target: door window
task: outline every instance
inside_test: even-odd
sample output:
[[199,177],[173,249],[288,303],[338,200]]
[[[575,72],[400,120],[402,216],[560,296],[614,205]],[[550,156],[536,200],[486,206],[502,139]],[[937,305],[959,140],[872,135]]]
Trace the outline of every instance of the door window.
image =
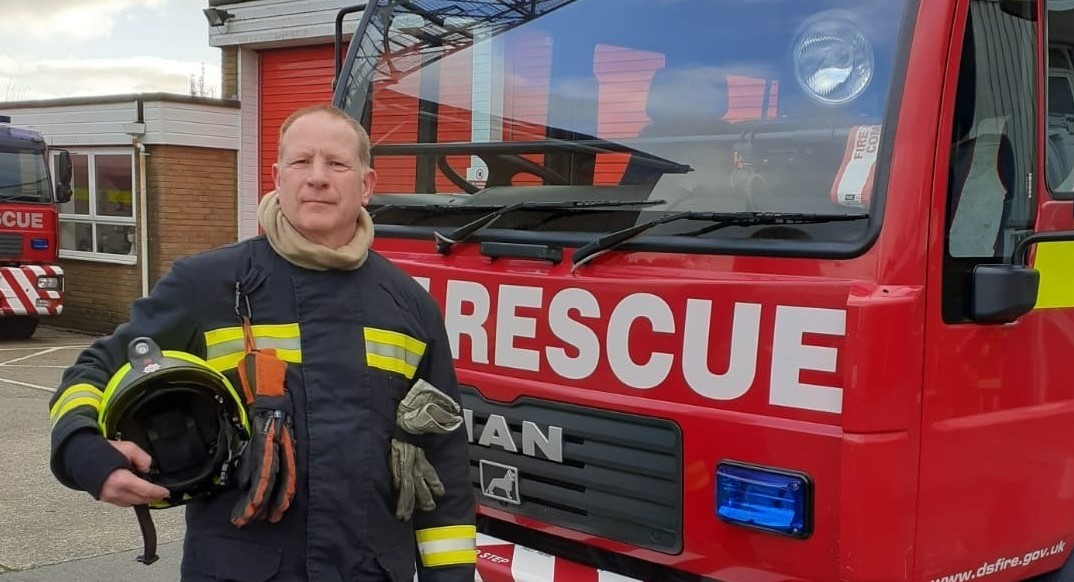
[[1035,212],[1034,190],[1036,103],[1036,22],[1004,10],[1004,3],[987,0],[971,0],[961,59],[953,124],[946,222],[943,317],[949,322],[966,321],[970,273],[977,264],[1001,261],[1010,257],[1015,244],[1031,230]]

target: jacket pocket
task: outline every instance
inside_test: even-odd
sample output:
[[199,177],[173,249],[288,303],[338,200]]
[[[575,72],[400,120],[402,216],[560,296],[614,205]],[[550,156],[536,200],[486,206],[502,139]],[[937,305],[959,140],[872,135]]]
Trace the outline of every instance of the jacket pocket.
[[183,578],[192,577],[199,580],[206,579],[222,582],[268,582],[278,574],[283,551],[268,546],[237,539],[218,537],[194,538],[189,545],[191,555],[185,557],[182,570]]

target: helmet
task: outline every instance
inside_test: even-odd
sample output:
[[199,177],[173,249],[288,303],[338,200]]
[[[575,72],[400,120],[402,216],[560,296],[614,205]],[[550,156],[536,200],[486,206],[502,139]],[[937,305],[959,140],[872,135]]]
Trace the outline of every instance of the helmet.
[[128,362],[113,375],[105,389],[98,420],[103,436],[134,442],[152,456],[152,465],[146,479],[167,489],[170,495],[150,507],[161,508],[181,505],[197,497],[210,494],[226,485],[228,477],[249,437],[249,422],[242,399],[225,376],[194,355],[177,351],[162,351],[152,339],[140,336],[128,344]]

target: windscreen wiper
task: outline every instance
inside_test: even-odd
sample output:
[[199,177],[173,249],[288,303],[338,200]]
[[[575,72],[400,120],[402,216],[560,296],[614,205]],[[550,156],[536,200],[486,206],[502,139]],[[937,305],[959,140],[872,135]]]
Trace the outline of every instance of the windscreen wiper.
[[39,178],[39,179],[28,181],[23,182],[6,184],[0,185],[0,189],[16,188],[20,188],[22,187],[40,183],[47,180],[47,178]]
[[641,224],[610,233],[580,247],[572,254],[572,271],[593,259],[659,225],[680,220],[690,220],[705,221],[714,223],[703,228],[684,234],[694,236],[732,226],[776,225],[791,224],[809,224],[830,222],[863,220],[869,218],[869,214],[827,214],[760,212],[730,213],[687,211],[667,215]]
[[413,211],[424,214],[434,213],[446,210],[448,211],[460,209],[471,211],[490,211],[500,208],[496,205],[476,206],[469,206],[462,204],[385,204],[368,211],[368,213],[371,218],[383,212],[402,209]]
[[591,208],[610,208],[628,206],[642,206],[664,204],[665,200],[622,201],[609,200],[585,200],[581,201],[528,201],[500,207],[467,224],[462,225],[446,235],[434,231],[437,251],[445,255],[449,254],[454,244],[462,242],[478,232],[492,224],[504,215],[519,210],[547,210],[560,211]]

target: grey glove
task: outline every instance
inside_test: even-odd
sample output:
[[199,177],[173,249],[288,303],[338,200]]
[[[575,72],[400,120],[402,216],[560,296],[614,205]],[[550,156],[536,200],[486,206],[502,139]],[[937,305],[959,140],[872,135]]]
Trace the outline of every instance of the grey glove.
[[[413,513],[415,506],[422,511],[431,511],[436,508],[435,498],[443,496],[445,489],[436,471],[428,461],[423,450],[416,445],[393,438],[391,442],[390,467],[394,486],[397,492],[396,517],[403,521],[409,520]],[[456,430],[463,422],[460,405],[453,399],[423,379],[418,379],[402,400],[397,408],[396,425],[405,432],[416,435],[425,434],[444,434]]]
[[390,466],[392,475],[393,485],[397,491],[397,504],[395,516],[402,521],[410,520],[416,504],[421,511],[432,511],[436,506],[435,499],[444,495],[445,489],[435,470],[428,461],[422,449],[415,445],[394,439],[391,439]]
[[453,399],[423,379],[418,379],[400,403],[397,410],[396,424],[405,431],[411,434],[444,434],[454,431],[463,422],[460,405]]

